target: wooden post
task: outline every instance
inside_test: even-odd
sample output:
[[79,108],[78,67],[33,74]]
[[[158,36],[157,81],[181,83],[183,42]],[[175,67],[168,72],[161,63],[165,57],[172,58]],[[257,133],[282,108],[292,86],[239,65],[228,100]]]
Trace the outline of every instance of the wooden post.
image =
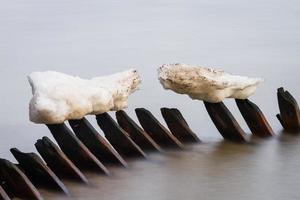
[[244,136],[245,134],[241,127],[239,125],[236,120],[228,109],[224,104],[223,102],[217,103],[212,103],[206,102],[204,101],[205,106],[208,113],[213,122],[220,133],[224,138],[224,139],[236,142],[245,142],[246,140]]
[[247,99],[244,100],[236,99],[236,103],[241,113],[247,124],[253,135],[255,135],[259,137],[269,137],[274,135],[274,133],[270,125],[266,119],[264,115],[257,105]]
[[82,118],[84,119],[76,120],[69,120],[69,123],[77,137],[81,140],[83,144],[85,144],[88,149],[101,161],[105,163],[115,163],[120,164],[126,167],[127,165],[126,161],[122,158],[120,154],[98,133],[96,129],[90,124],[86,118]]
[[138,145],[144,150],[156,151],[160,151],[160,147],[159,146],[143,129],[139,126],[127,115],[125,111],[121,110],[116,112],[116,116],[118,124],[127,132],[134,142]]
[[0,179],[2,187],[7,191],[7,193],[13,197],[17,197],[22,199],[43,200],[43,199],[39,192],[36,188],[22,171],[14,164],[9,161],[4,159],[0,159]]
[[179,110],[175,108],[170,108],[172,109],[166,108],[161,108],[161,112],[164,119],[168,127],[171,132],[179,141],[183,143],[200,142],[200,140],[197,136],[190,128],[186,121],[183,117]]
[[22,152],[16,148],[13,148],[10,150],[18,162],[20,167],[24,170],[24,172],[27,176],[35,185],[47,187],[56,190],[60,191],[66,194],[70,194],[69,193],[66,187],[57,176],[53,173],[51,169],[47,167],[43,161],[37,154],[33,153],[24,153]]
[[173,135],[153,116],[151,112],[143,108],[136,108],[135,111],[137,115],[139,121],[144,130],[150,135],[153,140],[161,146],[164,147],[183,148],[183,146],[181,142]]
[[108,140],[119,153],[125,156],[136,157],[134,156],[147,157],[146,155],[140,147],[136,144],[134,142],[129,136],[127,132],[122,129],[111,117],[108,113],[104,113],[102,114],[96,115],[96,119],[98,124],[103,131],[105,135],[105,136]]
[[7,193],[5,191],[0,184],[0,200],[11,200]]
[[280,112],[281,113],[276,115],[278,119],[282,125],[286,130],[294,132],[298,132],[300,129],[300,113],[298,104],[294,97],[287,91],[285,91],[282,87],[277,90],[277,94],[278,102]]
[[105,174],[109,175],[109,172],[105,166],[91,153],[88,149],[72,132],[64,123],[62,124],[55,124],[47,125],[47,126],[51,132],[61,149],[76,166],[81,169],[90,169],[99,171]]
[[47,164],[47,165],[58,177],[71,179],[80,181],[84,183],[88,183],[88,181],[86,177],[82,173],[65,154],[61,151],[57,145],[52,142],[49,138],[45,137],[42,137],[44,138],[38,140],[35,144],[35,146],[37,150]]

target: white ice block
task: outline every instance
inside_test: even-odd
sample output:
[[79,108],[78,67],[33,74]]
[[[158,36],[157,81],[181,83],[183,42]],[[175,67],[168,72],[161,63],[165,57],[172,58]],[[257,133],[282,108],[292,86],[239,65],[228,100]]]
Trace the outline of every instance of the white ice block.
[[256,90],[259,83],[263,82],[263,79],[259,78],[251,78],[244,76],[232,75],[221,70],[217,70],[209,68],[194,66],[183,64],[165,64],[158,69],[158,73],[159,79],[164,88],[168,89],[180,94],[187,94],[193,99],[203,100],[208,102],[215,103],[220,102],[227,98],[245,99],[252,95]]
[[53,71],[39,72],[34,72],[29,75],[28,79],[32,89],[33,96],[29,105],[29,116],[31,121],[37,123],[51,124],[60,123],[70,119],[80,119],[88,114],[98,114],[113,110],[119,110],[127,107],[129,95],[139,88],[138,87],[141,81],[137,71],[131,68],[130,70],[106,76],[96,77],[88,80]]

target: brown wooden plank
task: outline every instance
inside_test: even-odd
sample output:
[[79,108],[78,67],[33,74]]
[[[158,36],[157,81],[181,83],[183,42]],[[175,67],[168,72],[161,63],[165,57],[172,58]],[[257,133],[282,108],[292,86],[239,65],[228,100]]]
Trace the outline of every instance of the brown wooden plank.
[[196,134],[192,131],[186,121],[183,117],[179,110],[175,108],[161,108],[161,112],[164,119],[168,127],[171,132],[179,141],[183,143],[200,142],[200,140]]
[[82,142],[101,162],[108,163],[120,164],[126,167],[127,165],[126,161],[121,156],[98,132],[88,121],[86,118],[82,118],[84,119],[76,120],[70,120],[69,123],[71,127],[76,135]]
[[58,177],[62,178],[66,178],[80,181],[84,183],[88,183],[87,179],[84,175],[73,163],[59,148],[59,147],[52,142],[49,138],[45,137],[42,137],[44,138],[38,140],[35,144],[35,146],[37,150],[47,164],[47,165]]
[[0,159],[0,181],[2,186],[9,195],[23,199],[41,200],[43,199],[39,192],[36,188],[27,177],[16,165],[5,159]]
[[36,154],[34,153],[26,153],[22,152],[16,148],[13,148],[10,150],[18,162],[20,166],[28,178],[36,185],[57,190],[66,194],[69,194],[68,190],[58,177],[54,174],[50,168],[48,168],[41,158]]
[[209,115],[216,127],[220,133],[224,138],[224,139],[236,142],[244,142],[246,141],[244,132],[236,120],[228,109],[224,104],[223,102],[218,103],[214,103],[204,102],[207,111]]
[[139,126],[127,115],[125,111],[121,110],[116,112],[116,116],[118,124],[128,133],[132,140],[144,150],[147,151],[160,151],[160,147],[159,146],[143,129]]
[[282,87],[277,90],[278,105],[279,105],[280,114],[277,114],[277,117],[280,122],[284,128],[285,129],[294,132],[298,132],[300,129],[300,113],[298,104],[294,97],[287,91],[285,91]]
[[62,150],[68,157],[78,168],[83,169],[89,169],[98,171],[108,175],[109,173],[108,169],[91,153],[88,149],[72,132],[64,123],[60,124],[53,124],[47,125],[53,136]]
[[135,157],[133,156],[147,157],[146,155],[140,147],[136,144],[134,142],[129,136],[127,132],[122,129],[111,117],[108,113],[104,113],[102,114],[96,115],[97,122],[100,127],[103,131],[105,135],[105,136],[108,140],[118,152],[122,155],[126,156]]
[[243,100],[235,99],[236,103],[241,113],[247,124],[253,135],[255,135],[259,137],[269,137],[274,135],[274,133],[270,125],[262,112],[256,104],[247,99]]
[[0,184],[0,200],[10,200],[10,198],[3,188],[2,187]]
[[183,144],[158,121],[152,114],[152,113],[144,108],[136,108],[135,111],[139,121],[144,130],[150,135],[153,140],[161,146],[164,147],[183,148]]

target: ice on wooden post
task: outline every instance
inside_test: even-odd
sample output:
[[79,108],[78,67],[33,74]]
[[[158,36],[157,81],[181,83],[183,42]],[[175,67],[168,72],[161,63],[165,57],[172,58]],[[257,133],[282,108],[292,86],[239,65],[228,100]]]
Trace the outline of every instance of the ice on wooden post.
[[165,64],[158,69],[158,73],[159,79],[164,88],[168,89],[180,94],[185,94],[189,95],[192,99],[196,99],[201,100],[212,103],[222,102],[225,98],[245,99],[252,95],[255,91],[259,83],[260,83],[264,80],[260,78],[251,78],[244,76],[232,75],[220,70],[216,70],[209,68],[202,67],[183,64]]
[[[203,67],[179,64],[162,65],[158,70],[159,79],[162,85],[166,89],[168,89],[180,94],[186,94],[192,98],[192,99],[203,100],[206,108],[212,120],[224,138],[234,141],[245,141],[244,133],[230,112],[222,102],[225,98],[246,99],[253,94],[254,94],[258,85],[264,80],[260,78],[251,78],[244,76],[232,75],[223,71]],[[266,127],[269,125],[263,120],[261,113],[260,118],[253,119],[256,123],[260,123],[262,127]],[[257,115],[257,110],[250,110],[252,115]]]
[[128,96],[136,90],[138,89],[138,86],[141,81],[139,76],[136,70],[132,69],[126,71],[107,76],[97,77],[88,80],[73,76],[68,75],[61,73],[52,71],[40,72],[34,72],[29,75],[28,79],[32,89],[33,96],[29,105],[30,111],[29,113],[31,121],[36,123],[53,124],[57,124],[62,123],[67,120],[84,118],[83,117],[88,114],[99,114],[113,110],[119,110],[127,107]]

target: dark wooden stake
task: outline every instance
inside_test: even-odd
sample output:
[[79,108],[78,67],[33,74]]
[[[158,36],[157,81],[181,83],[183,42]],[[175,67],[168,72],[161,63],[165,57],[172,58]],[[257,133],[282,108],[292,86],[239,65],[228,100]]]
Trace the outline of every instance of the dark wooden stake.
[[128,133],[123,130],[111,117],[108,113],[104,113],[102,114],[96,115],[97,122],[100,127],[103,131],[105,135],[105,136],[108,140],[119,153],[125,156],[131,156],[129,157],[136,156],[147,157],[146,155],[140,147],[136,144],[134,142],[129,136]]
[[36,185],[57,190],[62,192],[66,194],[70,194],[69,193],[66,187],[56,175],[52,172],[50,168],[47,167],[43,161],[37,154],[33,153],[24,153],[17,149],[17,148],[13,148],[10,150],[18,162],[20,166],[28,178]]
[[3,188],[2,187],[0,184],[0,200],[10,200],[10,198]]
[[277,90],[277,95],[280,113],[276,115],[278,119],[284,128],[285,129],[291,131],[296,132],[300,130],[300,113],[298,104],[294,97],[287,91],[285,91],[282,87]]
[[171,132],[180,142],[185,143],[196,142],[200,142],[200,140],[197,136],[190,128],[186,121],[183,117],[179,110],[175,108],[170,108],[172,109],[166,108],[161,108],[161,112],[164,119],[168,127]]
[[126,167],[127,165],[126,161],[122,158],[120,154],[98,133],[96,129],[90,124],[86,118],[82,118],[84,119],[76,120],[70,120],[69,123],[77,137],[78,137],[100,161],[107,163],[117,163],[122,165]]
[[136,144],[140,146],[143,150],[150,151],[159,151],[161,150],[159,146],[143,129],[139,126],[127,115],[125,111],[121,110],[116,112],[116,116],[118,124],[125,130]]
[[60,150],[58,146],[53,143],[49,138],[45,137],[42,137],[44,138],[38,140],[35,144],[35,146],[37,150],[47,164],[47,165],[58,177],[62,178],[66,178],[80,181],[84,183],[88,183],[87,179],[82,173],[65,154]]
[[274,133],[270,125],[266,119],[264,115],[257,105],[250,101],[251,100],[245,99],[246,100],[235,99],[237,105],[241,113],[247,124],[253,135],[255,135],[259,137],[269,137],[274,135]]
[[99,171],[105,174],[109,175],[109,172],[105,166],[91,153],[88,149],[72,132],[64,123],[62,124],[55,124],[47,125],[47,126],[51,132],[61,149],[76,166],[81,169],[90,169]]
[[235,142],[245,142],[246,140],[244,136],[245,134],[241,127],[239,125],[236,120],[228,109],[224,104],[223,102],[217,103],[212,103],[206,102],[204,101],[205,106],[208,113],[213,122],[220,133],[224,138],[225,139]]
[[151,112],[143,108],[136,108],[135,111],[139,121],[144,130],[150,135],[153,140],[161,146],[164,147],[183,148],[183,146],[181,142],[171,133],[153,116]]
[[14,164],[9,161],[4,159],[0,159],[0,180],[1,185],[10,196],[24,199],[41,200],[43,199],[39,192],[23,172]]

